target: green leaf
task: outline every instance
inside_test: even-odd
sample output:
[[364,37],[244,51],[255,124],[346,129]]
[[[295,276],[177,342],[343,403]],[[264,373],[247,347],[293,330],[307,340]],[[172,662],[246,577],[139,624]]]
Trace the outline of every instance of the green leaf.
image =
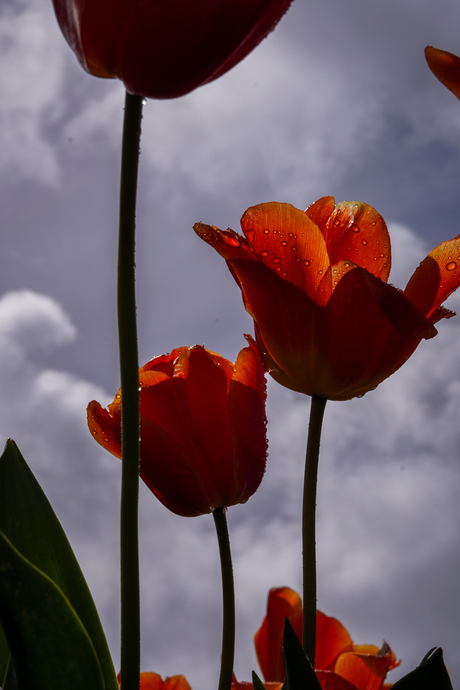
[[15,666],[19,688],[25,690],[104,690],[104,681],[95,649],[86,631],[71,605],[57,585],[47,576],[22,556],[0,531],[0,616]]
[[0,687],[3,688],[6,674],[8,667],[9,658],[10,654],[8,644],[1,625],[0,626]]
[[62,591],[68,599],[91,639],[97,654],[105,682],[106,690],[118,690],[118,684],[106,640],[94,602],[77,561],[65,534],[49,502],[14,442],[9,440],[0,459],[0,529],[14,546],[26,559],[49,577]]
[[393,690],[454,690],[444,662],[441,648],[433,648],[426,655],[418,667],[398,681],[392,686]]
[[312,666],[305,653],[300,642],[287,617],[286,616],[284,625],[283,642],[283,659],[285,671],[285,682],[283,686],[283,690],[321,690],[321,686]]
[[253,690],[265,690],[265,687],[263,683],[254,670],[252,672]]

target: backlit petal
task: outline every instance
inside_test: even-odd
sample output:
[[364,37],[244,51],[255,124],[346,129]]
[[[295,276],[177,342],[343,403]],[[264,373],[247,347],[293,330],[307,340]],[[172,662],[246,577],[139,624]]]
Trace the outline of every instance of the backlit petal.
[[93,401],[88,404],[87,413],[88,425],[91,433],[98,443],[112,454],[121,459],[121,427],[118,419],[112,417],[106,409],[102,408],[98,401]]
[[450,90],[460,99],[460,58],[452,53],[429,46],[425,50],[425,55],[429,67],[436,77]]
[[317,634],[315,667],[324,670],[333,670],[335,662],[339,655],[352,649],[352,640],[347,630],[337,619],[330,617],[317,610],[316,627]]
[[452,240],[444,242],[437,247],[423,260],[410,279],[404,292],[407,297],[422,314],[426,315],[428,319],[434,320],[433,316],[442,304],[460,285],[460,235]]
[[[329,217],[324,228],[320,228],[324,235],[331,264],[341,261],[351,261],[383,280],[387,281],[391,266],[391,251],[390,238],[384,219],[375,209],[364,203],[353,201],[346,201],[338,204]],[[309,208],[305,213],[309,214]],[[317,213],[316,208],[312,212]]]
[[247,241],[262,262],[281,277],[303,289],[313,299],[322,277],[329,266],[329,260],[323,236],[318,228],[305,213],[288,204],[272,202],[249,208],[242,216],[241,225]]
[[336,662],[335,672],[355,685],[358,690],[380,690],[389,668],[390,661],[389,656],[369,655],[358,655],[351,652],[342,654]]

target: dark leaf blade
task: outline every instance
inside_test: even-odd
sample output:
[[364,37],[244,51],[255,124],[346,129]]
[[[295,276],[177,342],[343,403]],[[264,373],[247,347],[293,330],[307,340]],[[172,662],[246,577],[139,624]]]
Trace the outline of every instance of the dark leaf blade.
[[98,656],[107,690],[118,690],[119,687],[104,632],[93,600],[81,570],[62,527],[49,502],[14,442],[9,440],[0,459],[0,529],[19,552],[29,561],[54,581],[71,603],[92,641]]
[[285,682],[282,690],[321,690],[321,686],[312,666],[305,653],[300,642],[287,617],[286,616],[284,625],[283,644],[283,659],[285,671]]
[[444,662],[441,648],[433,648],[424,658],[418,667],[408,674],[399,680],[392,686],[393,690],[454,690]]
[[4,688],[4,684],[9,661],[10,655],[8,644],[1,625],[0,626],[0,688]]
[[57,585],[45,574],[23,557],[0,531],[0,618],[14,661],[19,688],[30,690],[79,690],[83,687],[88,690],[105,690],[104,681],[95,649],[84,627],[71,605]]
[[253,690],[265,690],[265,687],[263,683],[254,670],[252,672]]

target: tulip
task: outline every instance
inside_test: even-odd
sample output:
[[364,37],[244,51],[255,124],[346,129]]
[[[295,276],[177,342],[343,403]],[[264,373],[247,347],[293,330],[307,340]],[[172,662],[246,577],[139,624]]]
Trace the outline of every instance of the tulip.
[[460,58],[454,54],[428,46],[425,50],[426,59],[429,67],[436,77],[450,90],[460,99]]
[[61,29],[82,67],[95,76],[121,79],[130,93],[157,99],[178,97],[186,94],[198,87],[221,76],[244,58],[267,36],[287,10],[293,0],[161,0],[53,0],[55,12]]
[[[246,335],[249,345],[239,353],[235,364],[200,346],[178,348],[166,355],[155,357],[139,370],[140,394],[140,476],[161,502],[174,513],[188,517],[209,513],[218,508],[246,502],[259,486],[265,469],[267,451],[265,406],[266,388],[263,366],[253,340]],[[121,391],[106,410],[94,400],[88,405],[88,425],[95,439],[112,454],[121,458]]]
[[[325,690],[381,690],[388,671],[400,664],[386,643],[380,650],[375,645],[354,645],[348,632],[338,620],[317,611],[317,629],[315,671],[321,686]],[[267,605],[267,614],[255,638],[256,654],[266,682],[284,682],[284,670],[282,662],[282,645],[284,620],[286,615],[296,633],[301,640],[302,622],[302,604],[299,595],[290,588],[282,587],[270,590]]]
[[[151,672],[144,672],[140,674],[140,683],[139,690],[191,690],[190,686],[184,675],[177,675],[172,677],[168,677],[163,681],[162,677],[159,674]],[[117,678],[120,685],[120,673]]]
[[440,305],[460,285],[460,236],[439,246],[420,264],[403,292],[387,283],[391,264],[390,238],[383,218],[371,206],[356,202],[343,202],[336,207],[333,197],[324,197],[302,212],[288,204],[271,202],[248,208],[241,220],[244,238],[231,230],[224,231],[197,222],[194,230],[223,257],[241,290],[246,309],[254,319],[256,336],[266,367],[275,380],[293,390],[331,400],[345,400],[365,394],[397,370],[415,350],[422,338],[430,338],[437,334],[434,322],[455,315]]

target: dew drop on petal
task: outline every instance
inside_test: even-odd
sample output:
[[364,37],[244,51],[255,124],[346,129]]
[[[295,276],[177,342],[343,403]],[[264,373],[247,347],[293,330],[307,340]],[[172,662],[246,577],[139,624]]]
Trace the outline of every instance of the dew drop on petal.
[[269,254],[267,250],[266,252],[265,250],[261,252],[260,251],[260,255],[263,259],[264,258],[268,257]]
[[275,271],[280,272],[281,270],[281,269],[278,265],[275,269]]
[[446,266],[446,270],[449,271],[454,271],[457,267],[457,263],[454,261],[450,261]]
[[367,240],[363,239],[361,242],[362,245],[366,246],[367,244]]
[[306,267],[310,266],[310,263],[312,263],[308,260],[304,260],[304,263],[303,261],[304,266],[308,266]]
[[270,232],[271,231],[267,228],[265,228],[263,232],[265,233],[263,234],[269,234]]
[[282,272],[281,276],[282,275],[284,277],[288,276],[287,275],[287,273],[286,272]]
[[358,233],[360,230],[359,226],[355,223],[354,222],[351,226],[351,230],[356,233]]
[[340,223],[339,219],[335,219],[334,224],[336,226],[338,226]]
[[281,260],[280,258],[276,257],[272,259],[272,263],[277,264],[279,264]]
[[284,240],[284,241],[281,242],[281,246],[285,247],[286,246],[288,245],[288,242]]

